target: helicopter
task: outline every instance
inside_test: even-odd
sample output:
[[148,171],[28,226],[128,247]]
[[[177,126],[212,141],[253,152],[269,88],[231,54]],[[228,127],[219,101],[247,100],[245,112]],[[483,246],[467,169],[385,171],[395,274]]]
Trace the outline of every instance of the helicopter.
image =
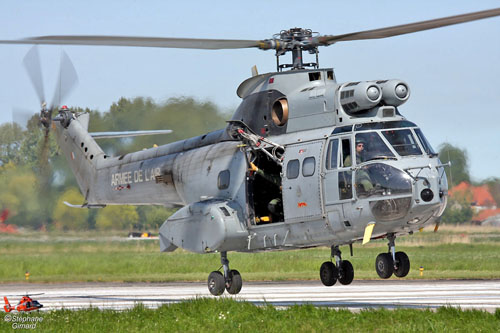
[[19,312],[27,312],[40,309],[44,306],[36,300],[33,300],[30,296],[42,295],[44,293],[40,293],[38,294],[34,294],[28,295],[30,294],[22,295],[15,295],[18,296],[22,296],[21,300],[19,302],[16,306],[11,306],[6,296],[4,296],[4,298],[5,304],[4,309],[6,312],[10,312],[14,310],[16,310]]
[[[152,132],[88,132],[89,115],[45,104],[42,98],[41,125],[55,130],[56,139],[72,170],[85,200],[81,205],[66,203],[75,208],[101,208],[107,205],[159,205],[181,208],[164,222],[159,231],[160,250],[167,253],[179,248],[198,253],[220,253],[222,267],[210,273],[206,283],[212,295],[239,294],[243,285],[241,274],[229,266],[228,251],[255,252],[330,246],[331,256],[319,269],[320,281],[328,287],[338,282],[346,286],[354,280],[354,269],[350,261],[343,259],[340,246],[348,246],[352,256],[354,243],[380,239],[388,239],[388,250],[375,258],[375,269],[380,278],[406,277],[410,269],[410,260],[405,252],[396,251],[395,239],[434,223],[436,232],[447,202],[448,190],[445,167],[419,127],[402,115],[400,108],[410,97],[410,86],[399,78],[338,83],[333,68],[320,68],[318,48],[340,42],[384,38],[492,17],[500,15],[500,8],[489,10],[395,26],[338,35],[321,35],[309,29],[291,28],[264,40],[195,39],[116,36],[45,36],[0,41],[5,44],[90,45],[207,49],[255,48],[276,51],[276,72],[261,74],[254,67],[251,77],[241,83],[236,92],[242,101],[225,128],[188,139],[114,157],[108,156],[97,143],[97,139],[159,134]],[[292,63],[281,63],[280,58],[291,52]],[[306,52],[315,58],[310,63],[303,60]]]

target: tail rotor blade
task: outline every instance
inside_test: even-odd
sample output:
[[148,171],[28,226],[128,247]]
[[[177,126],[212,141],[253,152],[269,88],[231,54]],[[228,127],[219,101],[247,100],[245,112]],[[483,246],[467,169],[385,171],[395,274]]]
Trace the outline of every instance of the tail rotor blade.
[[38,48],[35,44],[26,55],[23,61],[25,68],[33,86],[37,94],[40,104],[45,103],[45,95],[40,60]]
[[49,139],[50,127],[46,127],[45,129],[44,127],[44,136],[40,150],[39,161],[40,172],[42,177],[42,184],[45,184],[48,180],[48,176],[50,172],[49,167]]
[[34,112],[24,109],[17,108],[13,108],[12,113],[12,122],[18,125],[23,129],[27,129],[29,121],[32,119],[35,114]]
[[63,50],[61,53],[60,71],[59,69],[58,79],[54,95],[51,102],[49,109],[50,110],[57,105],[61,106],[60,105],[64,99],[68,96],[75,87],[78,81],[78,77],[76,71],[72,62],[67,54]]

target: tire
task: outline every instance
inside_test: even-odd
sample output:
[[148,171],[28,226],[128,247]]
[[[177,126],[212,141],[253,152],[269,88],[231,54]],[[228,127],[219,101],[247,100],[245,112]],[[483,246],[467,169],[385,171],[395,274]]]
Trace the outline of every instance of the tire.
[[215,296],[219,296],[223,294],[225,289],[225,280],[221,272],[217,271],[214,271],[209,274],[207,285],[208,283],[208,288],[210,293]]
[[396,267],[394,270],[394,275],[400,278],[407,276],[409,272],[410,268],[410,261],[408,257],[405,252],[397,252],[395,253],[396,263]]
[[375,264],[376,271],[380,278],[387,279],[391,277],[394,271],[394,265],[392,257],[393,256],[389,253],[382,253],[377,256]]
[[326,286],[332,286],[336,283],[338,275],[338,270],[336,266],[331,262],[325,262],[321,265],[320,272],[320,278],[322,283]]
[[351,284],[354,278],[354,270],[352,265],[349,261],[345,260],[343,260],[340,265],[338,281],[342,284],[347,285]]
[[233,295],[237,294],[241,291],[242,285],[242,279],[240,273],[236,270],[232,270],[230,271],[231,277],[230,282],[226,285],[226,289],[228,293]]

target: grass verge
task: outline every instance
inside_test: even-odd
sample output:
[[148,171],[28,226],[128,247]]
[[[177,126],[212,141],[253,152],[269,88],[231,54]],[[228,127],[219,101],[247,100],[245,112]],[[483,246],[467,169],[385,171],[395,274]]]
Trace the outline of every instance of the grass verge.
[[[231,332],[235,331],[250,332],[331,332],[337,330],[342,332],[498,332],[500,328],[500,310],[494,314],[476,310],[463,310],[452,308],[440,308],[435,311],[402,309],[390,310],[381,309],[363,310],[357,313],[341,309],[318,308],[309,305],[295,306],[281,310],[271,306],[258,307],[246,302],[238,302],[231,299],[208,299],[202,298],[175,304],[165,305],[157,309],[148,309],[139,304],[131,310],[120,311],[91,309],[76,311],[64,310],[16,315],[20,317],[35,316],[44,318],[36,327],[37,331],[64,332],[118,332],[123,331],[146,332]],[[4,320],[0,321],[0,331],[6,331],[13,328],[12,315],[10,323]]]
[[[25,282],[25,271],[31,272],[29,282],[86,282],[91,281],[130,282],[205,281],[209,272],[220,267],[220,258],[218,254],[195,254],[180,250],[170,253],[160,253],[158,240],[124,240],[117,237],[106,238],[90,234],[84,237],[48,236],[43,240],[33,236],[0,238],[0,282]],[[487,279],[500,278],[500,262],[497,258],[500,251],[500,230],[462,230],[446,228],[442,233],[425,232],[397,239],[397,250],[406,252],[410,258],[412,267],[408,279],[420,279],[419,267],[424,267],[424,279]],[[229,252],[231,267],[240,271],[245,281],[258,280],[318,280],[319,268],[323,262],[329,259],[330,253],[329,247],[312,249],[250,254]],[[380,253],[387,251],[386,240],[372,242],[365,246],[354,245],[354,257],[350,257],[348,247],[342,247],[344,259],[350,260],[354,266],[356,279],[378,279],[374,266],[375,257]]]

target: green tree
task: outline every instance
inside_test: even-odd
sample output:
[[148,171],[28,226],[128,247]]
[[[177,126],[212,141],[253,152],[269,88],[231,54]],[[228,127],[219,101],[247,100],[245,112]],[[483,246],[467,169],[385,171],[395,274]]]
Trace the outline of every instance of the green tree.
[[12,162],[0,169],[0,208],[8,210],[10,214],[9,221],[10,224],[15,224],[19,226],[30,226],[38,228],[47,222],[40,214],[41,208],[38,196],[37,185],[37,179],[34,173],[29,169],[16,166]]
[[71,230],[87,230],[89,227],[87,220],[89,214],[87,209],[72,208],[65,205],[64,201],[71,203],[81,203],[85,200],[77,188],[72,187],[65,190],[58,199],[53,214],[53,226],[55,229],[64,231]]
[[104,113],[91,112],[89,131],[110,131],[141,130],[172,129],[173,133],[165,135],[147,136],[117,140],[103,140],[99,143],[108,154],[114,156],[151,147],[155,144],[160,145],[189,138],[222,128],[226,125],[224,118],[214,104],[209,102],[199,102],[191,98],[181,98],[169,99],[166,103],[156,104],[151,99],[137,98],[131,100],[122,97],[118,102],[111,105],[110,112]]
[[442,222],[448,223],[457,224],[471,221],[474,213],[472,209],[471,204],[473,196],[470,191],[467,190],[462,192],[456,192],[453,197],[449,199],[447,206],[441,218]]
[[0,165],[4,165],[10,162],[18,163],[20,156],[19,152],[24,136],[23,130],[18,124],[14,123],[7,123],[0,125]]
[[131,229],[134,224],[136,224],[139,218],[135,206],[116,206],[112,205],[114,206],[109,206],[102,209],[98,212],[96,220],[96,225],[97,229],[104,230],[116,230]]
[[140,206],[136,208],[139,215],[139,221],[134,227],[135,229],[143,231],[157,231],[161,226],[165,220],[171,216],[177,209],[173,208],[168,208],[160,206]]
[[457,185],[462,182],[465,181],[470,183],[470,178],[468,162],[468,158],[466,150],[454,146],[449,143],[443,143],[439,148],[439,158],[442,163],[447,163],[451,160],[451,167],[445,167],[446,174],[450,187]]

